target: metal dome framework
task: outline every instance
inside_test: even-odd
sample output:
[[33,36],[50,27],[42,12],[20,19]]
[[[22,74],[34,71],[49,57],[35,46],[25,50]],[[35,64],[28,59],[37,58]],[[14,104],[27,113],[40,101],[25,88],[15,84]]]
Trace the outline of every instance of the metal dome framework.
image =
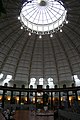
[[45,82],[46,82],[48,78],[53,78],[54,84],[58,84],[60,86],[64,84],[64,82],[68,86],[70,86],[73,81],[72,76],[74,75],[78,75],[79,80],[80,78],[80,3],[78,0],[74,0],[68,1],[70,0],[65,0],[65,4],[67,4],[68,8],[67,7],[68,13],[68,19],[69,23],[64,25],[62,28],[63,32],[59,33],[59,30],[56,34],[55,32],[52,38],[48,35],[44,35],[40,40],[37,34],[32,34],[30,37],[28,31],[22,30],[20,29],[21,25],[17,18],[19,14],[19,11],[21,7],[21,0],[14,0],[16,1],[11,0],[9,1],[5,0],[5,2],[3,3],[6,10],[7,15],[2,14],[0,17],[0,73],[3,73],[4,77],[0,79],[0,84],[5,79],[7,75],[12,75],[13,80],[9,82],[11,86],[14,82],[15,83],[19,86],[22,84],[24,84],[28,87],[30,83],[30,78],[35,78],[37,82],[40,78],[43,78]]
[[61,29],[64,24],[65,22],[66,24],[67,19],[66,21],[67,15],[67,11],[62,2],[59,2],[55,0],[33,0],[30,2],[24,2],[21,8],[20,15],[21,16],[17,18],[20,20],[20,21],[22,25],[21,29],[22,28],[24,28],[32,33],[35,33],[41,35],[47,34],[51,34]]

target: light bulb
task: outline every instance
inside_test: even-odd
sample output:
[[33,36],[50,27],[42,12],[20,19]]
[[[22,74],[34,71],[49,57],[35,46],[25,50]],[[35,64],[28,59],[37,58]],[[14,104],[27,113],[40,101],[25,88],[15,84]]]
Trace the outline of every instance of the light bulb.
[[60,32],[62,32],[62,29],[60,29]]
[[18,20],[20,20],[20,16],[18,16]]
[[29,36],[31,36],[31,33],[29,31]]
[[21,29],[23,29],[23,26],[21,26]]
[[53,34],[51,34],[50,37],[53,37]]
[[66,24],[68,24],[68,21],[66,21]]
[[40,34],[39,38],[41,39],[42,37]]

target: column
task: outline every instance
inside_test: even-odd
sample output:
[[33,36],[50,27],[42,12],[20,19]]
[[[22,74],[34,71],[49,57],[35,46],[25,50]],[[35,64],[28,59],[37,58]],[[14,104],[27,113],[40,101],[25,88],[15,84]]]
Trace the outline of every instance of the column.
[[35,105],[37,108],[37,92],[35,92]]
[[2,102],[2,108],[4,108],[4,104],[5,96],[5,90],[3,90]]
[[67,92],[67,97],[68,109],[70,106],[69,97],[68,90]]
[[29,104],[29,92],[27,92],[27,104]]
[[19,93],[19,105],[21,102],[21,90]]
[[13,91],[11,91],[11,98],[10,102],[12,105],[13,101]]
[[53,92],[51,92],[51,110],[53,110]]
[[59,106],[61,106],[61,95],[59,90]]
[[45,92],[43,92],[43,108],[45,104],[45,100],[44,96]]
[[75,94],[76,101],[78,101],[78,98],[77,91],[76,89]]

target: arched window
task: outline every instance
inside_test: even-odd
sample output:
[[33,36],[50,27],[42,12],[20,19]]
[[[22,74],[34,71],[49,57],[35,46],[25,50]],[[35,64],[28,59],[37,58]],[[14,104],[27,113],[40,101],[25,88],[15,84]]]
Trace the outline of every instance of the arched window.
[[31,84],[33,85],[36,81],[36,79],[35,78],[31,78],[30,81]]
[[80,86],[80,80],[77,75],[72,76],[74,77],[75,83],[76,86]]
[[12,75],[7,75],[5,81],[4,79],[4,83],[8,83],[12,78]]
[[35,78],[31,78],[30,80],[29,89],[32,84],[33,88],[36,88],[36,84],[34,83],[36,83],[36,79]]
[[53,78],[52,80],[52,78],[48,78],[48,82],[49,88],[54,88]]
[[6,79],[3,80],[3,86],[6,82],[8,85],[9,81],[13,80],[12,79],[12,75],[8,75],[7,74]]
[[45,79],[41,78],[39,80],[39,85],[43,85],[43,80]]
[[0,79],[2,79],[3,78],[3,74],[1,73],[0,75]]

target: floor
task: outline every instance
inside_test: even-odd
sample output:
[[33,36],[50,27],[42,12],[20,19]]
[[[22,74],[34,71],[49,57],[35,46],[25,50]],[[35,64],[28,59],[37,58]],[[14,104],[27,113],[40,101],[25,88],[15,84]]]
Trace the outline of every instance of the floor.
[[2,113],[0,113],[0,120],[5,120],[4,115],[3,117]]
[[15,120],[29,120],[29,112],[25,110],[17,110],[14,116]]
[[51,116],[47,115],[46,116],[44,115],[38,115],[37,113],[37,116],[35,112],[34,112],[23,110],[19,110],[18,112],[17,110],[14,116],[15,120],[54,120],[54,116],[52,114]]

